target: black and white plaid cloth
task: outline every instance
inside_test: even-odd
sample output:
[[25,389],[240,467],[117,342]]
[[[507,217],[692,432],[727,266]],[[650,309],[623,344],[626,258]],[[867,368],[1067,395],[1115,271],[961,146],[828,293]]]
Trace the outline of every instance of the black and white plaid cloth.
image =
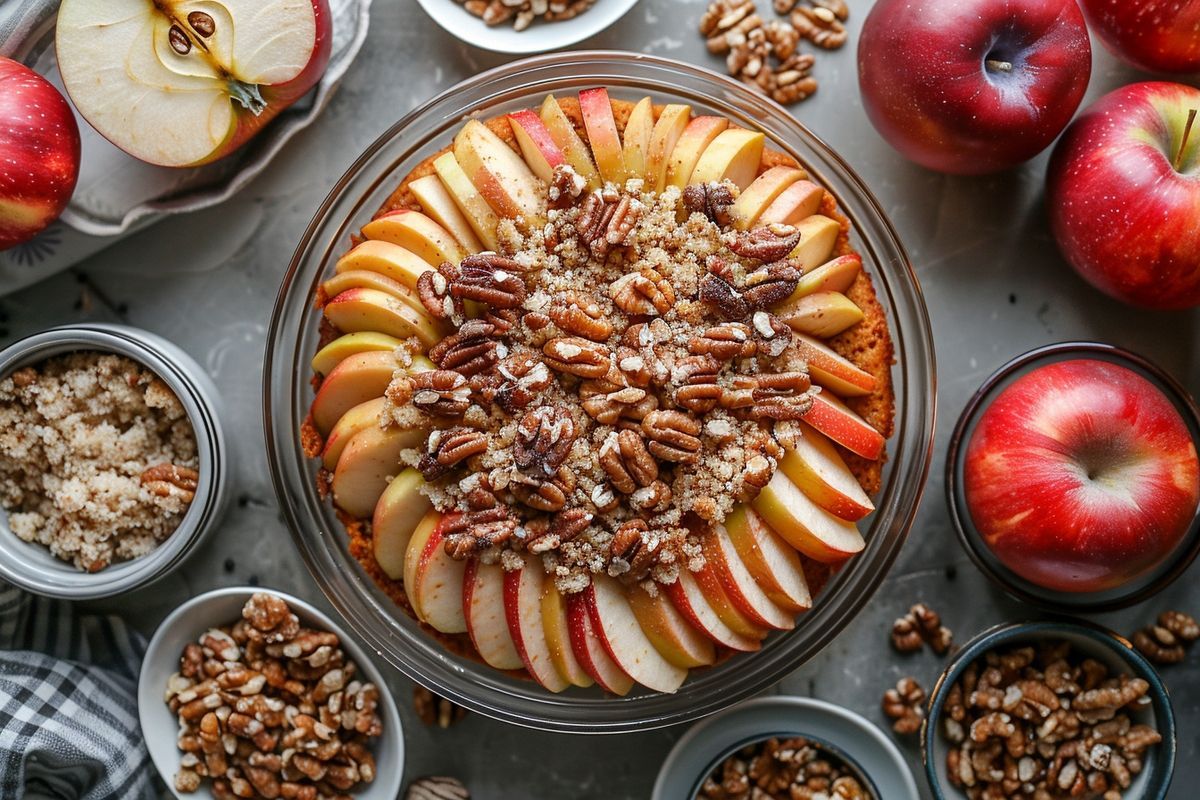
[[140,636],[116,617],[78,616],[71,604],[30,595],[0,581],[0,800],[141,800],[160,796],[152,783],[153,770],[140,730],[136,701],[136,683],[145,645]]

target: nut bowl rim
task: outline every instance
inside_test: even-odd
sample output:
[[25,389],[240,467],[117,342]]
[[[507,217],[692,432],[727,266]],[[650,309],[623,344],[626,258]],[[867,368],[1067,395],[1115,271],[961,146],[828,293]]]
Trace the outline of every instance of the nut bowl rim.
[[[281,284],[266,345],[263,400],[268,459],[279,503],[307,565],[331,602],[358,634],[408,677],[460,705],[493,718],[546,730],[604,733],[655,728],[699,718],[766,689],[827,644],[868,600],[895,558],[911,526],[932,460],[936,386],[932,337],[919,283],[895,232],[875,198],[844,160],[777,104],[730,79],[706,69],[665,58],[610,51],[581,51],[538,56],[504,65],[455,86],[405,116],[371,145],[339,180],[304,233]],[[442,148],[466,116],[502,113],[550,92],[564,93],[603,84],[618,95],[633,91],[686,103],[768,132],[773,144],[797,156],[821,184],[831,188],[855,228],[852,239],[870,266],[879,301],[887,310],[899,368],[892,372],[896,398],[896,430],[866,549],[835,576],[796,631],[770,639],[762,650],[696,674],[674,695],[636,694],[620,699],[569,691],[556,697],[536,686],[454,657],[396,608],[345,552],[337,519],[316,496],[313,465],[300,451],[296,435],[311,399],[307,368],[317,327],[310,297],[354,229],[368,219],[413,164]]]
[[464,43],[487,51],[517,55],[527,55],[564,48],[605,31],[628,13],[640,0],[608,0],[571,19],[550,23],[538,19],[524,31],[515,31],[510,23],[490,26],[464,9],[461,2],[452,3],[445,0],[417,0],[423,11],[442,29]]

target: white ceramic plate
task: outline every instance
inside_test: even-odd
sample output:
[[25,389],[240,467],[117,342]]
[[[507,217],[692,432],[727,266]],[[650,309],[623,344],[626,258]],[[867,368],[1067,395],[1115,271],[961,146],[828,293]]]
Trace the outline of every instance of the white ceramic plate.
[[178,722],[164,701],[165,682],[178,668],[179,657],[186,644],[193,642],[207,629],[231,623],[240,617],[242,608],[248,598],[257,591],[268,591],[283,598],[306,626],[332,631],[340,637],[342,647],[358,667],[361,676],[380,688],[378,710],[383,722],[383,733],[373,742],[372,751],[376,760],[376,779],[354,791],[355,800],[394,800],[399,797],[402,784],[404,759],[404,739],[398,712],[391,694],[381,674],[359,645],[348,637],[344,630],[316,608],[301,600],[280,591],[247,587],[235,587],[210,591],[184,603],[163,621],[150,641],[139,678],[138,693],[139,716],[143,735],[153,761],[164,781],[179,800],[211,800],[210,783],[204,780],[199,791],[189,794],[174,792],[174,781],[181,755],[177,747]]
[[855,762],[871,780],[884,800],[919,800],[917,786],[902,754],[893,742],[877,727],[861,716],[838,706],[816,699],[796,697],[765,697],[749,701],[712,717],[698,724],[679,740],[663,764],[654,787],[651,800],[688,800],[699,779],[715,759],[736,743],[767,734],[788,732],[800,736],[809,736],[830,743]]
[[604,30],[618,20],[636,4],[638,0],[599,0],[588,10],[572,19],[550,23],[537,19],[524,31],[513,31],[511,21],[494,26],[487,26],[482,19],[471,14],[456,0],[417,0],[425,11],[441,27],[464,42],[486,50],[515,54],[528,54],[544,52],[572,45]]

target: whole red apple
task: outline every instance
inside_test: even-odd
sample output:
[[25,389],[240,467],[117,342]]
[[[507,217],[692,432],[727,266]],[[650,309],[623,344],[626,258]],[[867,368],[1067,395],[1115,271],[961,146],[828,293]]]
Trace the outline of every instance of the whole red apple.
[[1200,465],[1189,428],[1172,402],[1153,383],[1128,368],[1102,360],[1081,358],[1038,367],[1006,386],[982,414],[968,444],[964,469],[964,491],[970,514],[985,543],[1005,567],[1034,584],[1063,592],[1090,592],[1115,588],[1160,564],[1187,533],[1200,503]]
[[318,82],[328,63],[332,45],[331,16],[328,0],[284,0],[268,3],[257,0],[230,0],[209,4],[186,4],[139,0],[61,0],[56,25],[56,53],[65,88],[82,116],[103,136],[134,157],[154,164],[177,167],[202,165],[232,153]]
[[1200,71],[1200,0],[1081,0],[1091,29],[1115,55],[1135,67],[1154,72],[1187,73]]
[[872,123],[889,143],[908,158],[930,169],[956,174],[981,174],[1009,168],[1029,159],[1045,149],[1064,128],[1080,104],[1090,79],[1091,49],[1083,16],[1074,0],[878,0],[865,21],[858,49],[859,77],[864,106]]
[[31,239],[59,216],[70,200],[78,178],[81,146],[78,127],[69,105],[55,87],[26,66],[0,56],[0,250]]
[[1057,145],[1048,170],[1047,204],[1055,237],[1068,261],[1092,284],[1112,296],[1142,308],[1179,309],[1200,305],[1200,125],[1191,126],[1192,115],[1200,106],[1200,90],[1176,83],[1148,82],[1123,87],[1101,98],[1077,118]]

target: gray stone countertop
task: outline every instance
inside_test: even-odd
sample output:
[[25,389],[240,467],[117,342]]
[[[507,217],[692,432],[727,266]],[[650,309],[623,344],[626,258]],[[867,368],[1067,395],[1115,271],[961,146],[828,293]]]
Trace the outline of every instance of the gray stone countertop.
[[[865,118],[857,90],[854,42],[870,3],[852,0],[851,43],[841,51],[818,57],[819,92],[793,112],[820,137],[832,142],[875,192],[908,249],[927,300],[937,348],[939,420],[931,476],[919,515],[901,555],[874,599],[829,647],[772,691],[813,696],[845,705],[883,725],[879,695],[905,673],[932,684],[941,662],[930,654],[897,658],[887,645],[890,622],[918,599],[938,608],[961,642],[994,623],[1034,616],[1033,611],[1001,595],[972,566],[957,543],[946,511],[942,475],[948,436],[968,397],[987,375],[1010,357],[1041,344],[1070,339],[1097,339],[1130,348],[1158,362],[1194,392],[1200,390],[1200,313],[1141,313],[1107,299],[1081,282],[1058,255],[1046,223],[1042,197],[1046,155],[1009,174],[977,179],[943,177],[908,164],[882,141]],[[278,284],[298,239],[324,195],[357,155],[399,116],[451,85],[508,59],[467,47],[438,28],[412,0],[376,0],[367,44],[324,117],[294,140],[265,174],[224,206],[163,222],[52,278],[0,301],[0,345],[51,325],[86,320],[122,321],[156,331],[189,351],[215,379],[228,407],[227,433],[240,444],[232,488],[236,500],[218,532],[171,577],[150,588],[97,607],[120,611],[148,634],[181,600],[212,588],[250,582],[285,589],[328,607],[301,560],[280,517],[263,454],[260,387],[264,340]],[[465,780],[478,800],[509,798],[647,799],[660,764],[681,728],[615,737],[561,736],[514,728],[474,715],[445,731],[426,728],[412,714],[408,681],[392,670],[392,683],[404,716],[408,775],[453,774]],[[641,0],[621,22],[580,46],[641,51],[721,68],[695,31],[703,0]],[[1200,669],[1195,658],[1166,672],[1180,723],[1180,753],[1172,798],[1194,797],[1200,772]],[[1166,607],[1200,611],[1190,575],[1144,606],[1094,619],[1127,634]],[[1089,98],[1139,78],[1097,46]],[[922,788],[918,749],[909,741],[903,745]]]

